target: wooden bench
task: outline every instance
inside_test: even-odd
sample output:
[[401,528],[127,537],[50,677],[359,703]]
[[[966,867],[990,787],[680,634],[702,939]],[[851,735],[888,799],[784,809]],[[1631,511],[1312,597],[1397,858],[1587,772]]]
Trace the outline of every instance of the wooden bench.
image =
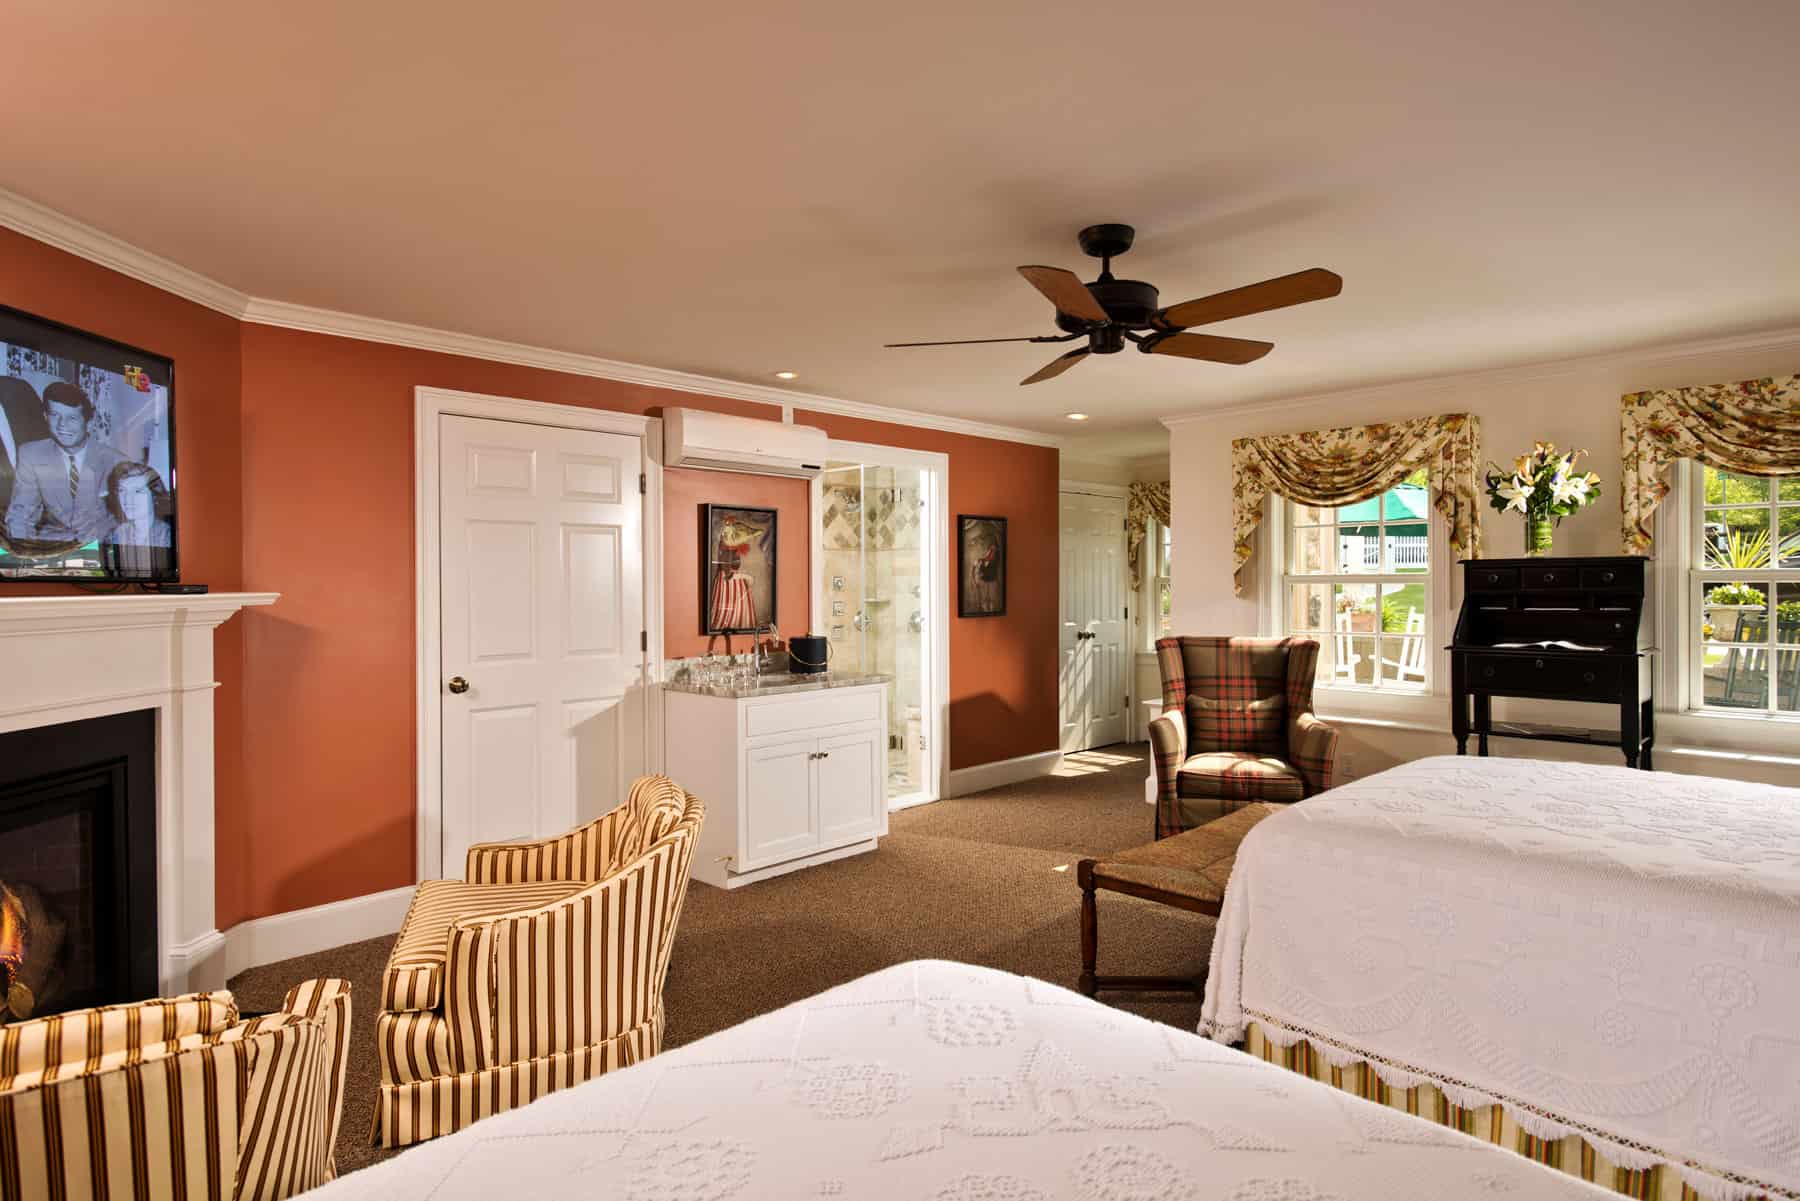
[[1082,969],[1079,990],[1091,998],[1101,989],[1162,990],[1192,991],[1198,996],[1204,995],[1205,971],[1196,977],[1096,975],[1097,941],[1096,890],[1104,889],[1217,918],[1235,858],[1243,839],[1256,824],[1285,806],[1257,802],[1183,833],[1096,859],[1083,859],[1077,865],[1077,880],[1083,891],[1081,914]]

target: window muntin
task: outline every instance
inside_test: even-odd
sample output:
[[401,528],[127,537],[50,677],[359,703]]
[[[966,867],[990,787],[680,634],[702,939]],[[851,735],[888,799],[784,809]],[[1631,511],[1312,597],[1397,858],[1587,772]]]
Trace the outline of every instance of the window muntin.
[[1158,523],[1153,526],[1156,539],[1154,545],[1155,565],[1152,598],[1156,606],[1156,637],[1168,637],[1171,632],[1171,592],[1170,588],[1172,547],[1172,530],[1169,526]]
[[1282,628],[1289,634],[1314,638],[1321,646],[1317,680],[1321,685],[1424,693],[1429,687],[1430,530],[1428,474],[1423,468],[1381,496],[1351,505],[1324,508],[1286,501],[1284,538],[1286,559],[1281,588]]
[[1800,479],[1751,476],[1697,465],[1692,517],[1695,535],[1689,586],[1696,623],[1689,633],[1695,665],[1695,704],[1699,709],[1755,715],[1800,716]]

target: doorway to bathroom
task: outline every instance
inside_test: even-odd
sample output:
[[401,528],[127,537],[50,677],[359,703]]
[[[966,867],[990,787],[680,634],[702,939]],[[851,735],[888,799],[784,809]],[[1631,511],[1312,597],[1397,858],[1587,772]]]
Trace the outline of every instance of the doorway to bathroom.
[[888,807],[894,810],[937,799],[941,792],[946,722],[942,700],[947,672],[947,573],[945,569],[947,456],[834,441],[815,502],[819,625],[828,638],[832,670],[876,673],[889,677],[885,776]]

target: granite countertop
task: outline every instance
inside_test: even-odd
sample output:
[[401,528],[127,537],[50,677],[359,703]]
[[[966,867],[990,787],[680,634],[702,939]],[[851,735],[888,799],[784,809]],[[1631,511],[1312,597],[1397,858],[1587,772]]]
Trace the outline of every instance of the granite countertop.
[[840,671],[831,671],[826,673],[802,675],[783,673],[761,675],[753,683],[705,685],[686,680],[667,681],[662,688],[669,691],[732,699],[741,699],[887,683],[893,678],[884,674]]

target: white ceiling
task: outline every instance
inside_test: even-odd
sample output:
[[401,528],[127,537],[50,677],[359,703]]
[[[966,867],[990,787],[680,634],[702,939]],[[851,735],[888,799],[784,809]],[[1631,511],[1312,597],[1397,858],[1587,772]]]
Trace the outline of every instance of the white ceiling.
[[[299,4],[60,0],[13,24],[0,49],[8,116],[0,136],[0,185],[257,296],[764,384],[786,367],[805,391],[1068,434],[1067,410],[1092,412],[1084,450],[1126,453],[1161,443],[1155,417],[1287,394],[1800,322],[1798,5],[1791,3],[1198,3],[794,2],[669,4],[328,0]],[[1016,381],[1065,348],[1028,345],[883,351],[883,341],[1051,333],[1049,306],[1013,273],[1015,264],[1051,262],[1094,274],[1073,241],[1077,228],[1102,219],[1137,224],[1140,244],[1116,269],[1160,286],[1165,304],[1318,264],[1345,276],[1340,298],[1207,328],[1277,342],[1268,358],[1241,368],[1122,353],[1024,389]]]

